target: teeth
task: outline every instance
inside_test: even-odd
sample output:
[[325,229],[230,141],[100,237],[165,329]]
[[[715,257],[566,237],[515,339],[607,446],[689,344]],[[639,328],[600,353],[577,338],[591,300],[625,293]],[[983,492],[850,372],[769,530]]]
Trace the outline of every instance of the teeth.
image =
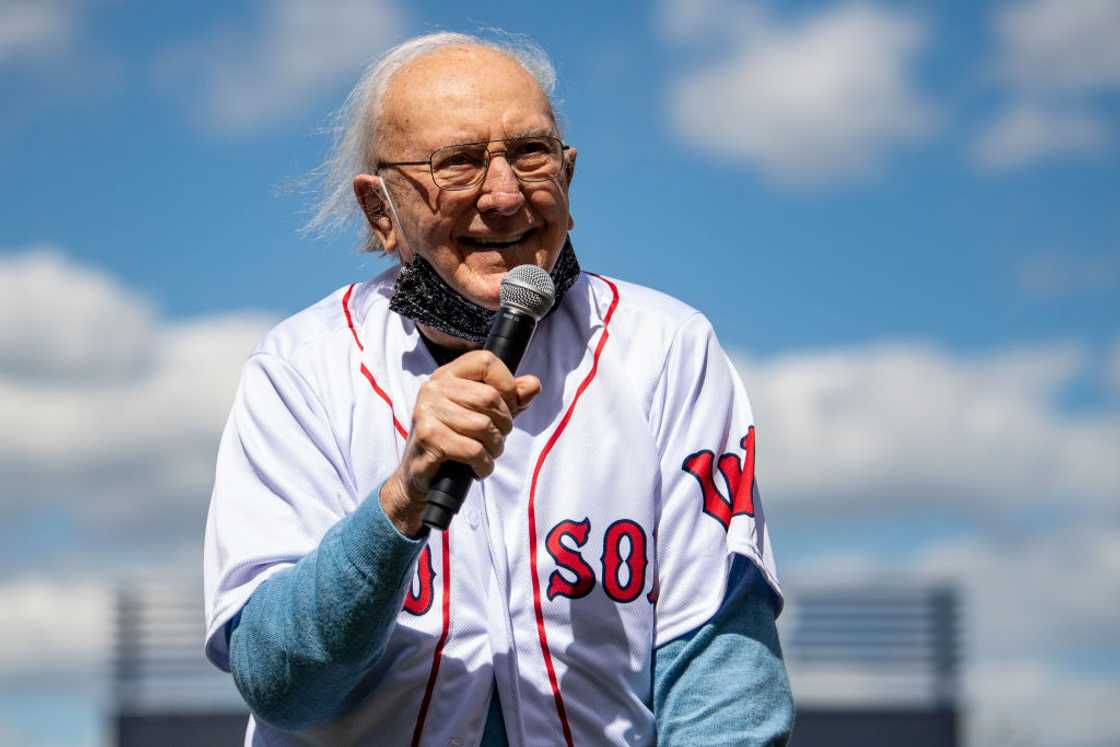
[[469,238],[468,240],[479,245],[490,246],[505,246],[514,244],[519,242],[524,238],[523,236],[508,240],[489,240],[477,238]]

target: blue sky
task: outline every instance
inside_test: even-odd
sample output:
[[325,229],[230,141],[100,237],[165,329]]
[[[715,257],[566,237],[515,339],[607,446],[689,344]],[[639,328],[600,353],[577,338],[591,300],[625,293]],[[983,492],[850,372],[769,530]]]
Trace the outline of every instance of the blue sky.
[[[980,745],[1015,713],[1031,713],[1055,688],[1070,694],[1038,734],[1062,734],[1064,744],[1106,744],[1120,738],[1118,718],[1077,710],[1118,684],[1115,600],[1120,589],[1120,481],[1115,456],[1120,449],[1120,54],[1120,4],[1114,0],[1022,0],[1018,2],[704,2],[522,4],[287,0],[217,4],[10,0],[0,3],[0,170],[8,177],[0,215],[0,391],[9,435],[0,440],[0,464],[10,478],[0,490],[0,594],[15,611],[6,639],[45,634],[62,655],[35,667],[17,651],[0,649],[0,738],[15,743],[98,743],[106,588],[136,567],[193,575],[217,438],[242,358],[267,326],[347,283],[381,271],[387,260],[355,253],[355,233],[300,238],[312,202],[302,178],[327,155],[326,126],[365,63],[396,41],[417,33],[496,26],[535,38],[555,59],[567,140],[580,150],[573,194],[574,244],[585,268],[663,289],[706,312],[742,371],[760,422],[760,471],[780,566],[791,585],[863,578],[886,570],[959,581],[972,605],[970,688],[976,700],[969,738]],[[1062,589],[1046,613],[1009,578],[1017,574]],[[92,621],[77,631],[51,621],[66,599],[83,599]],[[51,702],[65,690],[63,716],[47,729],[28,701]],[[66,660],[81,662],[86,679],[62,676]]]

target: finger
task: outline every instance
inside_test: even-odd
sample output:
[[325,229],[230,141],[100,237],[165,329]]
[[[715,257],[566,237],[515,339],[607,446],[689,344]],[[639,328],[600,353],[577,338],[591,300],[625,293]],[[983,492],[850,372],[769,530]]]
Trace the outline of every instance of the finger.
[[499,457],[504,447],[504,435],[488,414],[469,409],[450,400],[445,400],[436,409],[436,415],[444,424],[457,433],[482,443],[493,457]]
[[453,461],[466,464],[472,468],[477,477],[483,478],[491,474],[494,468],[494,458],[482,443],[474,439],[451,432],[443,444],[443,452],[447,461]]
[[446,374],[460,378],[488,384],[499,392],[512,411],[517,405],[514,377],[504,363],[491,352],[484,350],[476,350],[464,354],[444,367]]
[[450,401],[463,407],[487,415],[502,434],[508,434],[512,428],[512,413],[506,401],[497,390],[485,383],[461,379],[451,379],[442,383],[441,392],[445,401]]
[[[413,448],[415,457],[412,462],[418,463],[417,476],[426,484],[430,483],[442,463],[449,461],[458,462],[469,465],[478,477],[488,476],[493,470],[494,459],[484,445],[476,440],[457,433],[441,422],[431,421],[423,424],[423,429],[414,441]],[[415,434],[420,429],[413,429]]]
[[540,392],[542,388],[542,384],[536,376],[530,375],[515,378],[515,390],[517,398],[517,404],[515,413],[519,413],[528,407],[531,402]]

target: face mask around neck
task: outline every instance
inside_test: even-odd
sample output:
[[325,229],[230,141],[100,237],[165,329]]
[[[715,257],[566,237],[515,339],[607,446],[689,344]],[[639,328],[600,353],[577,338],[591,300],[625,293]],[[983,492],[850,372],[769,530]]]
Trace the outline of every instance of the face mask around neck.
[[[402,265],[397,276],[390,305],[392,311],[444,333],[479,344],[484,344],[496,312],[469,301],[448,285],[429,263],[416,254],[412,261]],[[549,314],[558,307],[564,294],[580,275],[580,267],[570,240],[566,239],[565,244],[550,274],[556,288],[556,300]]]

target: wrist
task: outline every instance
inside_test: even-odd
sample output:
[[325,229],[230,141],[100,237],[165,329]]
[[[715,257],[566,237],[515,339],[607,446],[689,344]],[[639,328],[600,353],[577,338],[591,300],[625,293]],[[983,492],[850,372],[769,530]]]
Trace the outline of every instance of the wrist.
[[379,499],[384,514],[399,532],[405,536],[414,539],[418,538],[423,531],[422,517],[424,505],[424,501],[414,500],[405,489],[402,481],[398,472],[394,472],[382,487],[379,493]]

